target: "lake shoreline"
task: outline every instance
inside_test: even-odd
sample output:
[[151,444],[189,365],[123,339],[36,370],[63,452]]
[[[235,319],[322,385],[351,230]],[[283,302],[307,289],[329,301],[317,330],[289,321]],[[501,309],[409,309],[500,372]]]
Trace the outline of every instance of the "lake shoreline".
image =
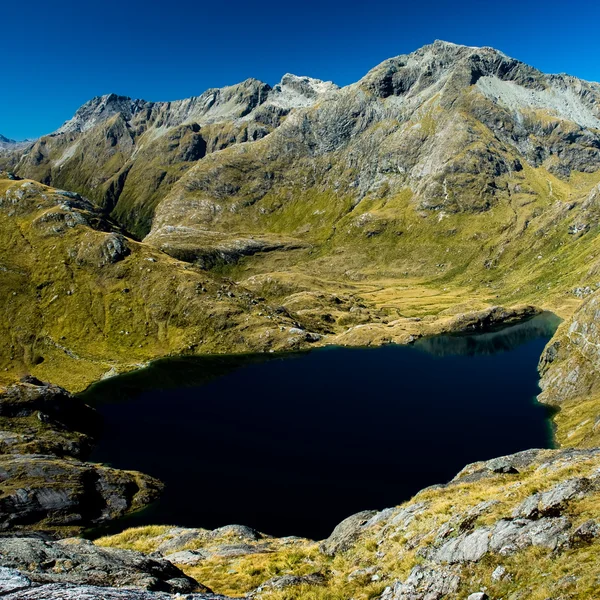
[[[355,347],[328,346],[292,353],[257,354],[257,355],[213,355],[204,357],[173,357],[154,361],[147,369],[131,372],[117,378],[108,379],[96,384],[79,397],[100,410],[109,423],[109,430],[107,434],[112,441],[108,442],[104,436],[100,443],[105,450],[93,453],[92,458],[121,468],[135,468],[143,471],[157,463],[150,461],[146,466],[141,448],[146,443],[141,441],[135,443],[132,440],[123,451],[125,454],[132,453],[143,463],[136,462],[129,464],[122,462],[122,452],[107,451],[107,445],[120,443],[118,440],[128,432],[126,438],[148,435],[148,439],[160,440],[160,444],[167,448],[176,443],[178,456],[193,456],[193,446],[185,446],[185,438],[194,435],[194,430],[209,447],[216,442],[211,431],[218,428],[222,419],[230,420],[229,409],[219,418],[210,415],[199,416],[200,414],[198,406],[187,407],[179,397],[181,394],[197,394],[196,387],[199,391],[208,385],[206,394],[210,396],[223,393],[216,390],[235,389],[235,385],[229,379],[236,370],[253,369],[255,373],[263,373],[261,377],[270,377],[263,374],[274,369],[276,371],[286,371],[286,375],[268,384],[276,389],[282,389],[283,397],[290,395],[286,392],[287,382],[297,380],[297,387],[306,375],[293,375],[294,367],[285,367],[285,364],[296,365],[296,368],[305,360],[313,364],[321,363],[333,365],[329,368],[336,370],[336,361],[342,360],[343,363],[350,361],[351,367],[347,367],[351,373],[366,369],[367,374],[374,359],[368,357],[379,356],[378,360],[390,360],[389,355],[418,357],[424,352],[433,357],[436,355],[435,349],[427,351],[427,346],[436,341],[454,349],[449,352],[457,357],[459,354],[464,354],[464,360],[469,360],[468,356],[481,355],[485,365],[485,355],[496,352],[504,352],[508,345],[523,343],[519,331],[530,332],[529,335],[545,335],[545,341],[536,347],[535,356],[528,358],[532,375],[537,383],[537,371],[535,370],[544,345],[550,338],[558,322],[558,318],[549,313],[538,313],[507,326],[483,328],[475,332],[465,332],[464,327],[460,333],[453,332],[441,336],[424,337],[409,345],[387,344],[379,347],[355,348]],[[539,391],[537,384],[526,395],[530,393],[533,411],[538,405],[544,414],[545,434],[540,437],[524,437],[523,442],[511,450],[525,449],[534,445],[550,448],[554,445],[547,407],[539,404],[533,400]],[[432,474],[430,479],[410,491],[393,496],[379,505],[387,505],[395,499],[396,502],[409,497],[424,486],[450,478],[465,464],[479,458],[474,454],[464,455],[465,461],[457,462],[454,469]],[[272,418],[271,415],[278,412],[275,404],[260,408],[261,399],[258,398],[247,401],[258,407],[257,410],[261,411],[261,420]],[[135,393],[150,395],[146,401],[133,401],[136,408],[126,408],[132,390],[137,390]],[[151,509],[144,511],[147,517],[140,520],[156,524],[166,519]],[[179,422],[176,417],[170,416],[165,419],[162,407],[169,406],[169,411],[183,415],[184,421],[191,419],[196,425]],[[248,412],[244,426],[253,428],[258,425],[255,438],[268,435],[266,431],[261,433],[260,424],[252,425],[252,418]],[[365,374],[364,377],[371,380],[375,386],[383,386],[380,371],[373,371],[372,375]],[[461,392],[463,395],[469,393],[468,388],[474,385],[473,377],[466,374],[462,378],[467,389]],[[463,343],[483,339],[484,345],[475,349],[462,347]],[[213,478],[211,484],[228,496],[226,481],[219,483]],[[490,458],[496,454],[509,453],[512,446],[498,447],[498,452],[490,450],[487,455]],[[252,379],[246,380],[238,393],[247,395],[252,385]],[[233,518],[221,522],[243,522],[257,527],[257,523],[251,522],[251,519]],[[465,409],[465,415],[472,413],[477,416],[479,408],[477,402]],[[184,441],[175,442],[176,437],[169,441],[170,429],[176,429]],[[432,417],[414,415],[415,423],[425,422]],[[167,483],[167,494],[171,485],[159,472],[150,473]],[[147,412],[158,411],[155,421],[148,421]],[[273,531],[279,535],[284,533],[276,528],[262,526],[263,530]],[[326,383],[328,402],[332,401],[331,394],[334,390]],[[378,428],[365,422],[364,433]],[[454,435],[461,431],[458,423],[451,426]],[[369,396],[368,388],[356,393],[366,398]],[[266,457],[258,462],[271,463],[274,460],[274,455],[268,459]],[[135,430],[144,430],[149,427],[154,433],[143,434]],[[515,386],[515,392],[507,392],[508,396],[518,395],[518,386]],[[343,473],[342,466],[332,468],[334,472]],[[191,475],[192,471],[186,474],[192,481],[200,476]],[[439,357],[432,368],[440,369]],[[303,394],[305,404],[309,395],[308,389]],[[356,505],[352,509],[360,509],[368,505]],[[193,523],[181,521],[179,524],[190,526]],[[346,358],[337,360],[335,357],[338,353]],[[246,477],[243,470],[236,476]],[[403,408],[401,414],[412,414]],[[98,406],[98,398],[106,398]],[[264,389],[267,380],[258,386]],[[194,495],[187,484],[187,493]],[[286,533],[295,534],[299,531],[291,530]],[[286,404],[286,411],[291,410],[289,403]],[[452,424],[452,410],[448,418]],[[321,386],[315,382],[315,391]],[[317,368],[322,370],[327,368],[319,365]],[[207,523],[210,527],[219,523]],[[179,490],[179,495],[184,493],[183,488]],[[236,442],[229,438],[228,444]],[[243,428],[239,435],[245,435]],[[380,390],[385,395],[385,387]],[[362,384],[355,381],[354,386]],[[164,400],[157,396],[163,394]],[[210,407],[210,411],[219,409]],[[507,332],[514,332],[512,337]],[[349,395],[355,390],[348,390]],[[174,514],[179,514],[173,507]],[[416,395],[422,392],[415,390]],[[188,414],[191,409],[194,415]],[[245,415],[243,407],[239,407]],[[293,416],[296,420],[300,415]],[[490,401],[493,406],[496,401]],[[314,434],[305,434],[314,437]]]

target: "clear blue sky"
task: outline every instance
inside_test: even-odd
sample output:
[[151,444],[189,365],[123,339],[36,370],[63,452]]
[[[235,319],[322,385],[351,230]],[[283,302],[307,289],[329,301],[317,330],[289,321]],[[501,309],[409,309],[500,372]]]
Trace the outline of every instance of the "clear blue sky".
[[287,72],[330,80],[342,85],[355,81],[376,64],[389,57],[409,52],[438,38],[467,45],[491,45],[546,72],[566,72],[590,80],[600,81],[600,3],[595,0],[414,0],[410,2],[378,0],[302,0],[298,1],[202,0],[103,0],[95,3],[82,0],[23,0],[2,3],[0,45],[4,83],[0,96],[0,133],[15,139],[38,136],[56,129],[83,103],[93,96],[111,92],[152,100],[171,100],[199,94],[209,87],[224,86],[253,76],[274,85]]

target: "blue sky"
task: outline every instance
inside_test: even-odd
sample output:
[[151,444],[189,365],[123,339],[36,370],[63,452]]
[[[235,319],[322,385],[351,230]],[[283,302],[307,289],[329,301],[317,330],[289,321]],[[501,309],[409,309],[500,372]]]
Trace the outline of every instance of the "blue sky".
[[170,100],[201,94],[206,88],[232,84],[253,76],[274,85],[286,72],[317,77],[343,85],[353,82],[384,59],[413,50],[438,38],[462,44],[493,46],[546,72],[566,72],[586,79],[600,81],[600,49],[598,27],[600,20],[600,3],[595,0],[578,1],[538,0],[430,0],[399,1],[307,0],[296,2],[217,0],[212,2],[181,0],[104,0],[92,3],[79,0],[24,0],[3,5],[0,44],[4,75],[0,101],[0,134],[17,139],[35,137],[53,131],[72,115],[79,106],[93,96],[111,92],[152,100]]

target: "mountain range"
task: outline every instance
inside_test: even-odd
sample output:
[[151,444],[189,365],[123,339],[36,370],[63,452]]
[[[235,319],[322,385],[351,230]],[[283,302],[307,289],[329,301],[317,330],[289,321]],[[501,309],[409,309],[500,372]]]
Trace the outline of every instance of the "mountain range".
[[[240,334],[234,325],[218,335],[237,339],[214,344],[225,349],[275,349],[311,340],[355,344],[399,341],[428,332],[456,314],[501,305],[533,304],[568,316],[583,296],[600,285],[597,236],[600,193],[600,86],[565,75],[546,75],[491,48],[471,48],[438,41],[413,53],[384,61],[354,84],[342,88],[315,79],[287,75],[274,87],[253,79],[182,101],[153,103],[109,94],[89,101],[57,131],[0,158],[0,168],[39,184],[26,184],[31,205],[22,218],[37,225],[29,231],[66,229],[75,239],[63,247],[64,235],[51,243],[52,252],[93,270],[89,293],[75,293],[81,271],[66,268],[65,279],[27,272],[26,280],[42,287],[20,291],[28,310],[40,306],[27,335],[33,349],[11,348],[9,370],[25,368],[47,377],[57,344],[88,363],[101,365],[85,371],[95,378],[103,370],[125,368],[120,352],[134,365],[161,354],[211,348],[216,320],[200,334],[198,328],[212,307],[232,302],[233,296],[193,293],[194,303],[161,302],[156,285],[140,266],[127,296],[117,296],[134,314],[123,314],[107,300],[115,272],[135,262],[138,250],[161,265],[177,264],[170,291],[160,277],[165,298],[190,285],[236,286],[256,302],[264,301],[287,319],[268,336]],[[80,259],[92,243],[114,248],[115,268]],[[49,193],[43,210],[37,200],[41,184],[79,196],[69,203]],[[39,267],[37,242],[30,239],[20,258],[29,254]],[[309,332],[299,340],[279,329],[289,327]],[[53,311],[78,317],[65,321],[49,318]],[[203,307],[188,320],[192,305],[199,302]],[[74,219],[91,227],[64,227]],[[54,297],[52,309],[43,308]]]
[[[596,585],[577,565],[590,565],[600,542],[597,469],[600,422],[598,301],[600,282],[600,85],[567,75],[547,75],[492,48],[475,48],[437,41],[414,52],[386,60],[348,87],[288,74],[274,87],[254,79],[174,102],[151,102],[110,94],[92,99],[58,130],[35,141],[18,144],[0,137],[0,298],[0,382],[9,385],[28,374],[78,392],[99,378],[139,367],[152,359],[170,354],[296,350],[313,345],[408,343],[421,336],[448,331],[469,331],[551,309],[565,320],[541,357],[541,401],[560,408],[554,415],[556,441],[566,449],[524,454],[467,468],[445,488],[425,490],[412,505],[383,514],[358,516],[341,527],[320,553],[308,542],[296,551],[330,572],[334,585],[313,598],[354,597],[360,587],[382,600],[473,598],[523,598],[528,586],[541,586],[540,598],[585,598]],[[152,531],[105,541],[128,549],[160,548],[167,533]],[[521,568],[530,560],[553,576],[542,583]],[[268,550],[291,561],[285,541],[274,540]],[[378,565],[396,578],[385,590],[380,586]],[[221,572],[198,566],[198,576],[221,577]],[[197,551],[209,544],[203,533],[196,533]],[[579,583],[565,581],[571,570]],[[269,598],[284,598],[275,587]]]

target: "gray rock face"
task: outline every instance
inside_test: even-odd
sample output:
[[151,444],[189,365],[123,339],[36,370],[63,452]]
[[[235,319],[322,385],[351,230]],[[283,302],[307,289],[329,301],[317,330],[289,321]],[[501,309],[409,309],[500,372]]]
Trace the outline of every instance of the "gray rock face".
[[[5,430],[0,432],[0,454],[23,454],[44,453],[62,456],[85,457],[91,448],[92,438],[99,426],[99,420],[94,410],[87,406],[60,387],[43,383],[31,377],[26,377],[20,383],[10,386],[0,393],[0,417],[4,417],[3,422]],[[32,423],[31,416],[38,417]]]
[[540,360],[540,370],[541,376],[540,385],[542,392],[539,397],[540,401],[554,405],[560,405],[564,401],[592,395],[596,391],[597,381],[597,374],[600,369],[600,329],[598,325],[598,317],[600,309],[600,292],[596,291],[587,297],[577,311],[569,321],[562,324],[557,332],[546,348]]
[[455,592],[458,588],[461,579],[458,570],[451,568],[432,568],[416,566],[411,572],[408,578],[403,582],[398,581],[394,585],[387,588],[380,597],[380,600],[440,600],[446,596]]
[[[38,583],[19,571],[0,566],[0,593],[2,597],[11,600],[145,600],[180,600],[184,597],[179,594],[174,595],[169,593],[134,589],[123,589],[90,585],[81,585],[65,583]],[[209,592],[200,592],[185,595],[185,600],[228,600],[227,597]]]
[[76,253],[76,259],[79,264],[87,264],[98,267],[103,267],[123,260],[130,252],[127,241],[123,235],[116,233],[109,233],[101,236],[94,234],[89,234],[85,236]]
[[360,533],[364,525],[368,522],[370,518],[377,514],[377,511],[363,511],[347,518],[339,524],[336,527],[330,536],[320,544],[320,551],[329,556],[333,556],[348,549],[356,539]]
[[103,265],[117,262],[127,256],[130,252],[125,239],[122,235],[113,233],[108,235],[104,241],[101,248],[102,260]]
[[28,589],[24,589],[17,592],[8,594],[2,597],[12,600],[97,600],[101,598],[103,600],[172,600],[174,596],[164,593],[149,592],[134,590],[127,590],[111,588],[105,588],[94,586],[79,586],[63,584],[49,584],[39,586],[33,585]]
[[95,411],[61,388],[28,377],[0,392],[0,416],[3,428],[0,432],[0,531],[31,529],[39,528],[48,531],[74,532],[88,526],[118,517],[155,499],[162,488],[162,484],[156,480],[138,473],[122,471],[80,461],[90,452],[98,426],[98,419]]
[[59,528],[79,528],[111,520],[143,506],[155,499],[163,488],[159,481],[139,473],[122,471],[69,458],[58,458],[46,455],[0,455],[0,489],[3,493],[0,499],[0,530],[36,528],[49,531]]
[[0,567],[0,595],[3,595],[30,587],[31,581],[17,570],[4,567]]
[[530,546],[541,546],[553,550],[567,544],[569,540],[569,531],[572,525],[566,517],[559,518],[542,518],[538,520],[522,519],[507,520],[503,519],[499,521],[492,527],[481,527],[470,533],[462,534],[448,541],[430,555],[431,559],[442,564],[456,564],[480,561],[488,552],[496,552],[507,556]]
[[541,546],[554,550],[565,545],[569,538],[568,534],[571,524],[565,516],[558,518],[544,518],[534,521],[525,519],[501,520],[495,525],[489,540],[489,550],[505,555],[511,554],[530,546]]
[[469,534],[463,534],[445,543],[435,554],[434,560],[441,563],[448,563],[450,564],[468,562],[477,562],[488,552],[489,548],[490,528],[481,528]]
[[48,541],[36,538],[0,538],[0,560],[3,566],[18,570],[32,582],[39,583],[66,583],[71,584],[116,587],[125,586],[176,593],[190,593],[202,587],[167,560],[149,557],[134,551],[97,547],[90,541],[79,539],[68,539],[57,542]]

